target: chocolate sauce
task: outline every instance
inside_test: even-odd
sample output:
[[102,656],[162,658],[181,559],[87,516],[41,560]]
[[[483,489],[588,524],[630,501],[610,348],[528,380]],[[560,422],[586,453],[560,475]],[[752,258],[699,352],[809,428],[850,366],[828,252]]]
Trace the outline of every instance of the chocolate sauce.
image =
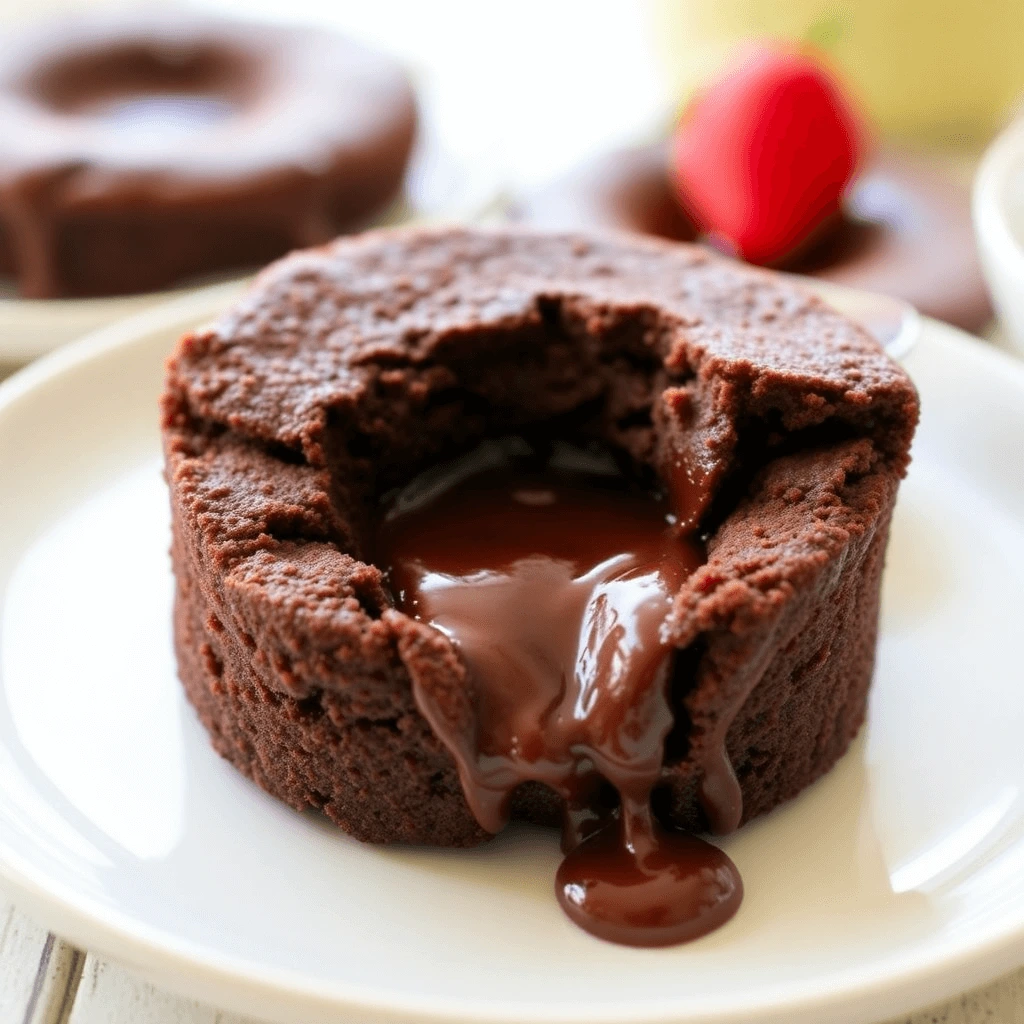
[[555,886],[562,906],[576,923],[601,938],[637,946],[666,945],[698,937],[726,921],[739,905],[743,889],[736,869],[721,851],[693,836],[667,831],[654,819],[649,798],[661,777],[664,740],[674,719],[668,693],[674,651],[663,630],[676,591],[705,558],[700,544],[679,536],[666,501],[630,487],[606,462],[583,467],[580,453],[558,445],[548,457],[518,458],[507,447],[484,449],[402,494],[379,531],[379,564],[387,565],[398,608],[448,635],[459,650],[476,703],[469,721],[454,721],[425,688],[416,686],[417,704],[456,759],[467,801],[483,828],[496,833],[508,822],[513,791],[523,782],[543,782],[565,799],[564,859]]
[[604,829],[568,853],[556,874],[556,891],[560,904],[572,921],[601,938],[627,945],[656,947],[680,943],[701,937],[731,919],[742,899],[742,883],[734,864],[723,851],[695,836],[663,829],[657,823],[645,822],[642,828],[634,830],[631,843],[615,825]]

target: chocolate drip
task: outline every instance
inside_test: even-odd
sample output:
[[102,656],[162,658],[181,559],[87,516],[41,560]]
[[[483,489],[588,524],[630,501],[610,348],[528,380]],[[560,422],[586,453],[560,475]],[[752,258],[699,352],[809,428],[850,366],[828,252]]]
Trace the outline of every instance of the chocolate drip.
[[695,836],[663,829],[651,816],[646,804],[643,817],[631,826],[621,823],[604,829],[571,851],[564,859],[556,875],[556,894],[565,912],[576,924],[607,940],[634,946],[663,946],[697,939],[725,923],[736,911],[742,899],[742,883],[733,863],[721,850]]
[[[543,782],[565,799],[564,860],[557,879],[558,898],[573,921],[600,937],[634,945],[664,945],[698,937],[727,920],[737,908],[743,891],[736,869],[722,852],[694,837],[667,831],[654,820],[649,799],[661,776],[665,737],[674,722],[668,685],[674,651],[664,629],[674,595],[705,558],[700,544],[677,535],[665,501],[627,488],[621,476],[567,469],[557,458],[544,465],[505,464],[465,475],[465,463],[418,500],[398,505],[380,530],[380,553],[400,609],[446,634],[457,645],[476,699],[469,723],[454,721],[427,688],[416,687],[417,704],[456,758],[466,798],[482,827],[496,833],[507,823],[513,793],[522,782]],[[739,813],[732,772],[723,754],[725,769],[710,773],[704,795],[714,827],[735,828]],[[601,797],[610,782],[618,803]]]
[[683,535],[696,532],[702,517],[707,512],[711,496],[708,484],[713,472],[707,468],[694,465],[688,452],[676,452],[670,456],[664,469],[664,474],[668,485],[672,508],[676,510],[675,523],[677,531]]

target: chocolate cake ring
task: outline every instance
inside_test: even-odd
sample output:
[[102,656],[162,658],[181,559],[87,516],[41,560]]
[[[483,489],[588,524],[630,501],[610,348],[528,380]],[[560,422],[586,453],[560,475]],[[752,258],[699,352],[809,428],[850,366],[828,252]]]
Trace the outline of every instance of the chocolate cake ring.
[[159,289],[196,274],[260,265],[294,248],[319,243],[369,223],[398,193],[414,137],[415,109],[410,83],[395,62],[331,32],[218,19],[182,10],[133,10],[77,15],[0,37],[0,272],[15,275],[21,295],[35,298],[116,294]]
[[[923,313],[973,332],[983,330],[994,314],[976,253],[968,189],[938,172],[925,157],[908,152],[884,151],[876,155],[849,195],[844,220],[813,245],[779,268],[902,299]],[[661,144],[618,151],[595,159],[555,181],[520,198],[512,214],[515,221],[550,230],[624,229],[686,242],[697,240],[697,230],[678,202],[670,179],[668,146]]]
[[[264,271],[246,297],[211,326],[185,335],[168,365],[162,419],[172,506],[176,649],[182,683],[219,752],[262,787],[297,808],[316,808],[361,840],[466,846],[489,836],[467,798],[466,744],[474,729],[475,692],[458,648],[447,635],[401,610],[372,554],[381,498],[422,470],[485,439],[525,430],[596,438],[677,495],[706,543],[706,560],[674,593],[664,630],[676,654],[666,696],[676,720],[665,739],[652,802],[659,818],[681,828],[725,832],[799,792],[840,758],[863,721],[874,659],[880,579],[889,521],[917,417],[917,397],[907,377],[863,330],[787,280],[715,257],[701,248],[624,235],[557,235],[511,230],[424,229],[373,233],[291,256]],[[558,821],[565,803],[554,789],[529,781],[509,787],[509,815],[540,822]]]

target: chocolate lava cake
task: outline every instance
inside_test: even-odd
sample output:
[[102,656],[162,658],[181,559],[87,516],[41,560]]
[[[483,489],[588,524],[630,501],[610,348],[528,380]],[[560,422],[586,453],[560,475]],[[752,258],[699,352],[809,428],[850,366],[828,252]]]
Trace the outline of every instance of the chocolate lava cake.
[[[865,331],[789,280],[716,257],[696,246],[630,236],[549,234],[520,230],[409,229],[371,233],[292,255],[264,271],[246,297],[211,325],[184,336],[168,364],[162,413],[166,469],[172,499],[175,643],[182,682],[217,750],[259,785],[296,808],[317,808],[362,841],[469,846],[491,835],[467,802],[464,758],[451,736],[472,734],[478,691],[456,642],[403,609],[375,552],[381,509],[416,475],[489,439],[526,434],[598,444],[675,503],[675,529],[700,539],[701,562],[673,592],[660,635],[674,654],[663,687],[673,721],[659,740],[657,777],[651,798],[659,820],[684,830],[725,832],[798,793],[837,762],[863,723],[874,661],[881,571],[897,486],[906,469],[919,406],[912,383]],[[564,802],[552,788],[527,780],[508,790],[511,817],[557,823]]]

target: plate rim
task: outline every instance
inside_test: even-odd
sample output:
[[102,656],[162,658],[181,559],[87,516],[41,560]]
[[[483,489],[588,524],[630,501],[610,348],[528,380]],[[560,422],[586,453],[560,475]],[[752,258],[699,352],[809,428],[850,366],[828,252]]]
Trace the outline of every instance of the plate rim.
[[[0,882],[40,916],[82,946],[129,965],[174,990],[249,1013],[266,1013],[269,1008],[298,1020],[321,1015],[349,1014],[354,1021],[403,1021],[413,1024],[668,1024],[701,1021],[717,1024],[749,1024],[753,1021],[809,1022],[833,1019],[865,1020],[902,1013],[984,983],[1024,961],[1024,919],[1006,922],[967,945],[948,941],[928,955],[904,952],[898,970],[884,962],[785,984],[777,993],[743,997],[742,991],[683,1003],[678,996],[648,1000],[635,1010],[588,1005],[548,1009],[538,1002],[493,1004],[445,997],[390,993],[348,982],[327,982],[291,969],[255,967],[245,959],[209,950],[131,917],[37,871],[0,838]],[[206,287],[103,328],[30,364],[0,384],[0,412],[47,383],[117,349],[139,343],[156,331],[186,328],[218,313],[245,290],[245,283],[234,281]],[[919,347],[949,352],[977,363],[982,372],[998,374],[1024,394],[1024,364],[950,326],[926,319]]]

